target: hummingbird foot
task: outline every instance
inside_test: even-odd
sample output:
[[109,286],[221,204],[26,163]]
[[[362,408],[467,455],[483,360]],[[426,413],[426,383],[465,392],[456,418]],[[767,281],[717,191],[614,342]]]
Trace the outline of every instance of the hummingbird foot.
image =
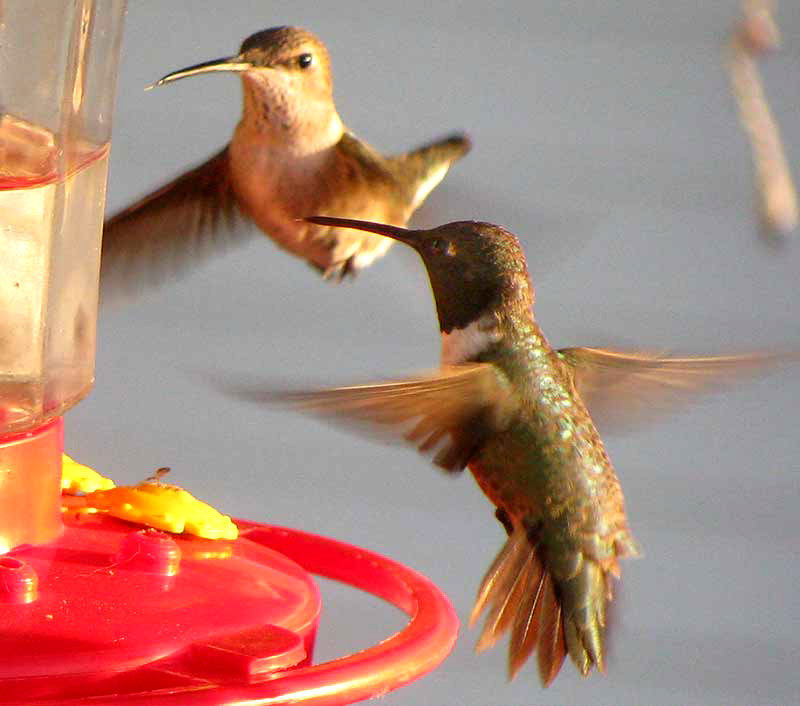
[[514,528],[511,520],[508,514],[505,510],[501,508],[497,508],[495,512],[495,516],[498,521],[502,524],[506,532],[509,537],[512,533]]
[[348,277],[354,278],[358,271],[355,261],[356,256],[352,255],[344,260],[333,263],[326,268],[322,269],[322,275],[324,280],[335,280],[339,283]]

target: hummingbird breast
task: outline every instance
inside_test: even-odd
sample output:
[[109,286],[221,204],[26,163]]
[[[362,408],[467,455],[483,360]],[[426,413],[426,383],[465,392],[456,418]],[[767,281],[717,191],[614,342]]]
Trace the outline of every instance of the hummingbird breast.
[[240,125],[230,147],[230,164],[233,185],[240,206],[255,223],[281,247],[309,261],[321,270],[326,271],[348,262],[355,269],[365,266],[388,250],[393,241],[378,235],[349,229],[338,229],[306,223],[299,220],[311,215],[327,215],[405,225],[410,210],[398,201],[391,180],[380,174],[371,173],[342,154],[337,145],[302,155],[289,150],[286,145],[251,134],[247,126]]
[[544,544],[551,547],[550,555],[583,554],[602,562],[614,562],[617,543],[626,544],[633,541],[626,520],[622,490],[602,441],[563,364],[543,340],[542,344],[520,351],[509,350],[499,358],[499,363],[512,380],[519,380],[520,414],[508,429],[489,438],[470,464],[470,469],[482,489],[494,504],[504,510],[517,523],[527,528],[538,527]]
[[509,651],[509,673],[514,674],[535,648],[538,652],[539,672],[544,686],[555,678],[567,652],[585,676],[594,665],[603,670],[607,605],[611,598],[611,577],[619,575],[618,557],[636,555],[636,546],[627,525],[621,488],[603,445],[563,363],[542,338],[533,335],[526,345],[495,349],[496,363],[516,385],[520,412],[508,428],[489,437],[468,466],[482,489],[505,516],[509,538],[481,584],[473,613],[473,621],[488,604],[491,608],[477,647],[490,646],[512,624]]

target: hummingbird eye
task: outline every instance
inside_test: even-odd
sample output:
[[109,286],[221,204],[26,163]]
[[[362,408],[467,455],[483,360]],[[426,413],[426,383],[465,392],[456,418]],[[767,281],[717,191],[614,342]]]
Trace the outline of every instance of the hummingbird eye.
[[430,249],[432,254],[438,256],[443,255],[452,256],[456,254],[456,248],[454,243],[441,238],[434,238],[430,244]]
[[303,53],[298,57],[297,62],[298,66],[302,69],[305,69],[311,66],[313,62],[313,55],[310,53]]

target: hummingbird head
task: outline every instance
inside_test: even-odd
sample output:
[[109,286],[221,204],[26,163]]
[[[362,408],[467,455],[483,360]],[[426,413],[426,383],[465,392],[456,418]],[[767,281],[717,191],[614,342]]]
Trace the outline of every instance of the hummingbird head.
[[501,314],[521,308],[528,311],[533,307],[534,294],[523,251],[518,240],[513,234],[498,226],[483,222],[469,221],[454,222],[427,230],[412,230],[371,222],[316,216],[305,219],[313,223],[337,227],[348,227],[380,234],[411,246],[421,257],[426,267],[436,303],[441,330],[445,333],[464,328],[487,315]]
[[252,35],[244,40],[237,55],[200,63],[168,74],[152,85],[158,86],[184,78],[204,73],[223,71],[241,73],[244,92],[244,119],[257,127],[271,128],[283,132],[298,130],[309,133],[318,132],[331,125],[340,131],[342,127],[333,102],[333,90],[330,60],[326,47],[314,34],[301,28],[282,26],[263,30]]
[[245,72],[245,77],[261,74],[269,81],[277,78],[290,85],[305,98],[319,98],[332,100],[332,78],[329,54],[323,42],[309,31],[294,27],[275,27],[258,32],[245,39],[240,48],[240,53],[235,59],[243,61],[251,67]]

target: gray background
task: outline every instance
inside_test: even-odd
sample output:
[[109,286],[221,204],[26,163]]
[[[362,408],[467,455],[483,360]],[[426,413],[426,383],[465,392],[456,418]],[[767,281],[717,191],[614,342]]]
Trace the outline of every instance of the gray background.
[[[522,237],[537,290],[537,316],[555,345],[608,344],[709,353],[774,345],[800,347],[797,304],[800,245],[796,235],[777,249],[758,237],[749,149],[738,126],[720,49],[739,8],[737,1],[523,2],[504,5],[406,0],[400,3],[168,2],[132,0],[125,28],[108,200],[111,213],[226,143],[241,109],[239,81],[230,75],[200,77],[144,94],[143,87],[169,70],[235,52],[244,36],[268,26],[297,23],[319,33],[333,54],[338,110],[349,127],[381,150],[401,150],[457,128],[469,131],[476,145],[413,220],[421,226],[469,217],[501,223]],[[201,382],[202,375],[216,371],[306,382],[344,383],[433,366],[438,360],[438,336],[427,280],[414,254],[397,247],[354,282],[338,286],[321,282],[306,266],[261,238],[179,281],[101,314],[95,392],[67,416],[67,450],[122,482],[138,482],[162,464],[173,467],[172,479],[231,515],[299,527],[371,548],[417,568],[444,588],[465,622],[479,579],[504,538],[489,506],[469,476],[444,478],[411,450],[380,446],[307,419],[238,403]],[[384,704],[775,704],[800,702],[799,557],[798,369],[794,368],[742,384],[636,433],[606,439],[626,492],[630,521],[646,556],[624,564],[607,675],[582,680],[568,663],[551,689],[542,692],[532,664],[510,685],[505,680],[505,645],[480,656],[471,651],[477,635],[464,627],[453,655],[431,676],[384,699]],[[400,612],[351,590],[323,581],[326,604],[317,657],[322,660],[373,644],[405,623]],[[796,172],[800,176],[800,4],[783,1],[780,14],[786,49],[767,63],[764,77]]]

